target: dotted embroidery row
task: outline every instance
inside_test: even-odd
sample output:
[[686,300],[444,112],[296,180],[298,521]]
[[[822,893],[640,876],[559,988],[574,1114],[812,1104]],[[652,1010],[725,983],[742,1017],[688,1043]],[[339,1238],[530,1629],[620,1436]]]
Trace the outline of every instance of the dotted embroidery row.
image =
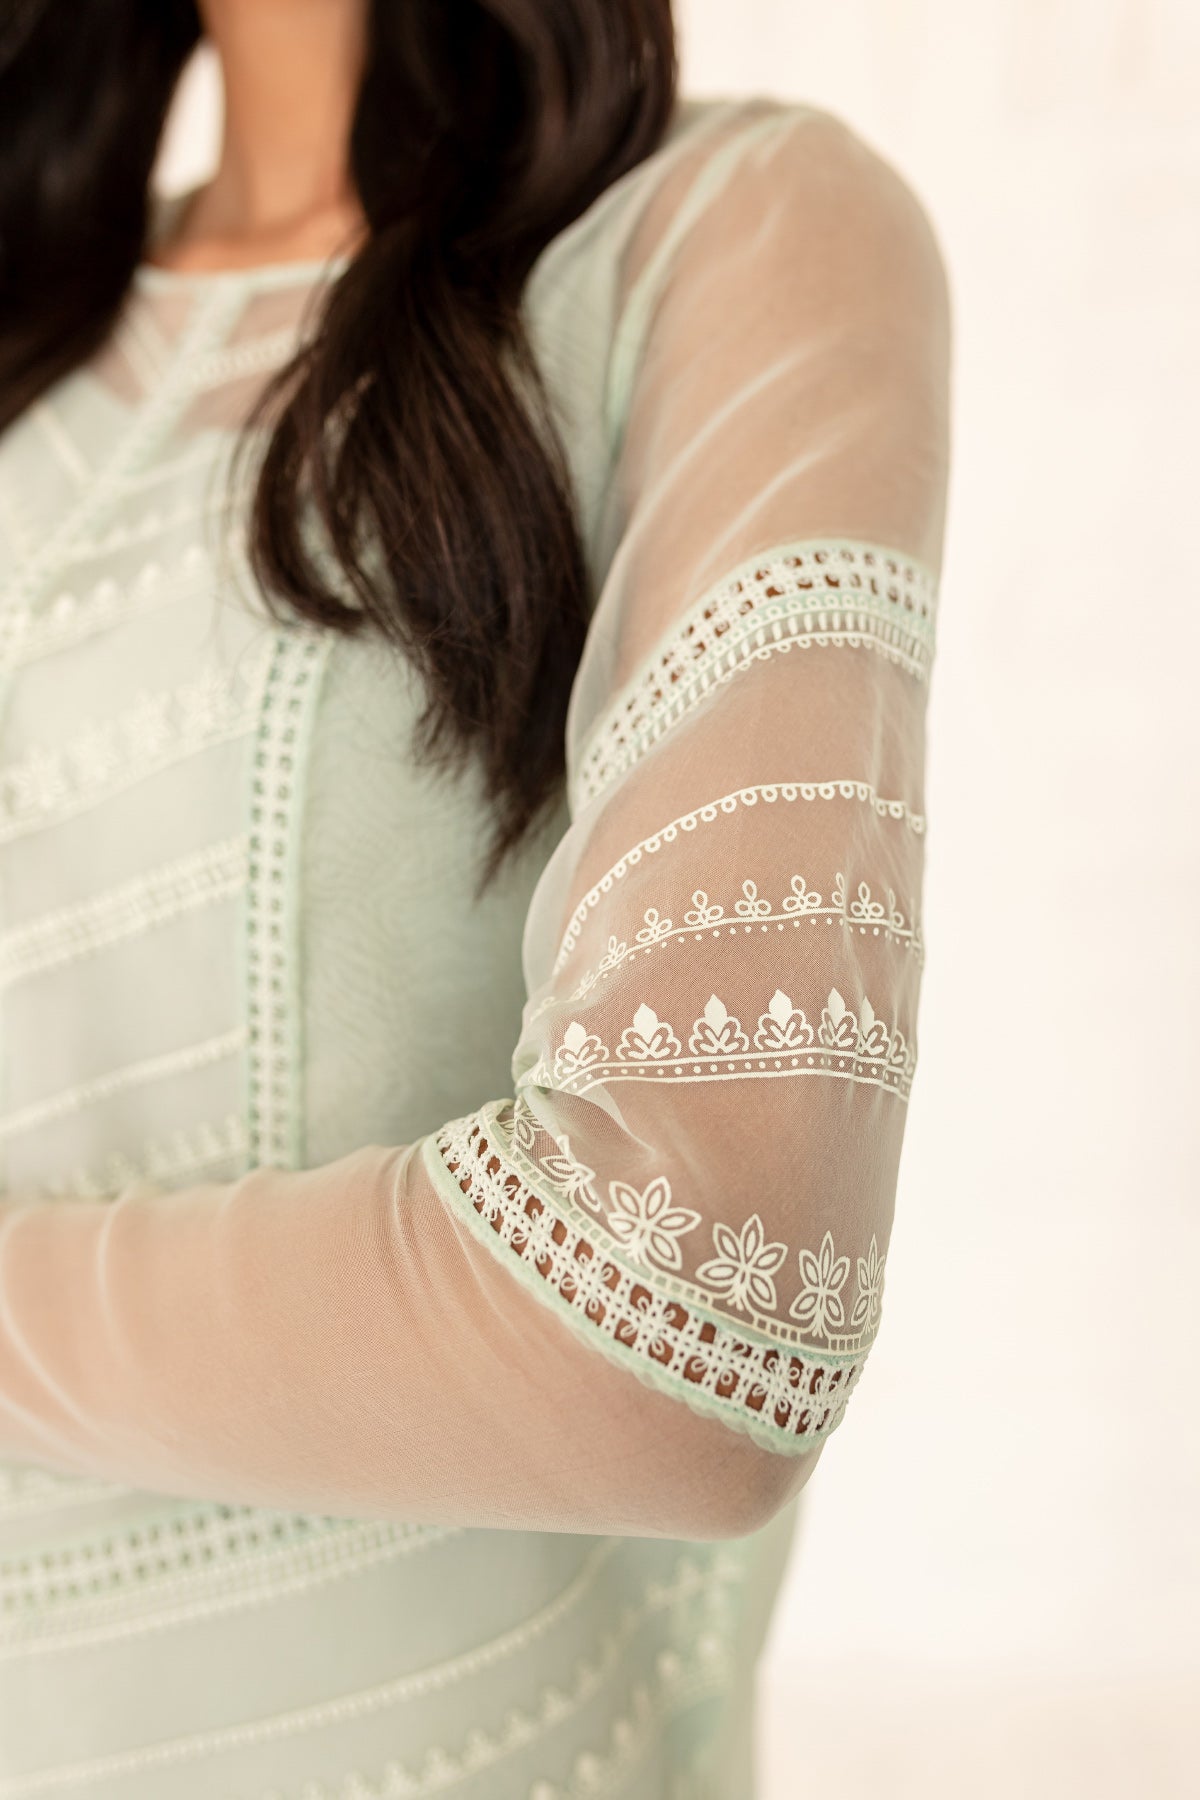
[[751,1343],[724,1324],[704,1317],[679,1299],[654,1287],[650,1271],[632,1272],[600,1253],[585,1231],[554,1210],[502,1161],[493,1141],[487,1109],[447,1124],[432,1140],[443,1163],[486,1228],[485,1241],[496,1238],[573,1313],[584,1315],[620,1360],[635,1359],[663,1385],[703,1399],[705,1408],[731,1418],[777,1448],[804,1449],[836,1428],[861,1371],[863,1355],[841,1362],[809,1357],[773,1344]]
[[63,589],[29,625],[13,662],[15,666],[54,653],[159,606],[175,603],[182,595],[192,592],[210,575],[210,562],[200,544],[193,544],[168,568],[153,559],[142,564],[135,577],[119,582],[111,577],[103,578],[82,595]]
[[[92,1642],[180,1623],[186,1617],[229,1610],[267,1595],[273,1599],[425,1549],[459,1534],[458,1529],[340,1519],[216,1503],[192,1510],[110,1527],[58,1548],[0,1561],[0,1619],[20,1620],[23,1628],[13,1644],[14,1654],[77,1648],[84,1634]],[[47,1633],[33,1638],[29,1629],[34,1614]]]
[[117,1151],[92,1166],[78,1165],[66,1174],[45,1184],[44,1192],[51,1197],[99,1198],[116,1193],[141,1178],[170,1187],[207,1170],[213,1179],[221,1165],[230,1181],[243,1170],[248,1141],[243,1113],[231,1112],[216,1121],[203,1120],[187,1128],[180,1128],[165,1139],[149,1138],[135,1155]]
[[732,814],[739,806],[749,807],[762,802],[768,806],[782,799],[785,803],[842,797],[870,805],[879,817],[899,820],[918,836],[925,832],[925,816],[913,813],[904,801],[881,798],[871,784],[857,779],[840,779],[817,782],[762,783],[736,790],[680,816],[633,846],[615,862],[577,904],[562,938],[553,969],[557,974],[578,942],[589,913],[642,858],[676,842],[702,824],[715,822],[720,816]]
[[908,1099],[915,1070],[916,1052],[898,1027],[889,1028],[864,995],[857,1016],[835,987],[829,990],[816,1030],[790,996],[777,987],[756,1018],[753,1041],[741,1022],[715,993],[710,996],[700,1017],[692,1021],[685,1054],[681,1040],[669,1023],[644,1003],[636,1007],[613,1050],[578,1020],[568,1022],[550,1065],[543,1057],[523,1078],[527,1084],[581,1095],[600,1083],[634,1079],[674,1078],[682,1081],[747,1078],[765,1074],[824,1074],[876,1086]]
[[830,904],[798,874],[791,875],[790,892],[776,905],[758,892],[758,884],[748,878],[741,883],[742,898],[729,907],[711,899],[705,890],[697,889],[690,894],[691,905],[679,925],[653,907],[643,910],[643,923],[628,942],[610,934],[602,958],[582,975],[568,996],[549,995],[529,1010],[527,1023],[531,1023],[545,1012],[587,996],[595,986],[627,962],[667,944],[705,943],[754,931],[780,930],[822,920],[840,923],[844,930],[886,938],[915,956],[918,971],[924,965],[924,945],[919,925],[910,926],[896,903],[895,891],[888,885],[886,905],[874,898],[869,883],[859,882],[855,900],[848,900],[845,875],[837,870]]
[[919,679],[927,677],[934,651],[936,585],[930,572],[918,563],[881,548],[839,540],[779,552],[740,569],[691,608],[665,644],[630,679],[590,733],[572,781],[573,810],[593,800],[714,689],[752,662],[790,648],[834,645],[875,649]]
[[163,864],[72,906],[53,909],[23,926],[0,935],[0,990],[20,979],[51,970],[98,952],[105,946],[143,934],[189,911],[236,895],[245,884],[247,844],[244,835]]
[[252,1165],[298,1166],[301,1122],[296,1090],[301,1057],[297,994],[296,934],[298,926],[295,889],[300,815],[298,792],[302,761],[320,678],[331,648],[331,634],[286,626],[274,634],[274,649],[263,693],[251,771],[250,824],[246,930],[246,1001],[249,1050],[247,1112]]
[[131,705],[112,717],[90,721],[62,744],[38,745],[0,771],[0,843],[76,814],[181,759],[242,734],[251,727],[257,707],[257,694],[270,659],[270,644],[229,668],[215,662],[204,665],[193,679],[172,689],[142,691]]

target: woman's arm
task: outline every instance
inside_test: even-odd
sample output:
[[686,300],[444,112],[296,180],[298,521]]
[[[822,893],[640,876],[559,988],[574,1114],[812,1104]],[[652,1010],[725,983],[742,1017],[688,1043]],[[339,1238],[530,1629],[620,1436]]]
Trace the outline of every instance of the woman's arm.
[[108,1200],[0,1201],[0,1455],[176,1494],[423,1522],[690,1537],[738,1535],[765,1521],[802,1484],[842,1413],[876,1332],[915,1043],[922,948],[924,733],[947,483],[950,316],[945,271],[925,215],[894,171],[832,116],[781,111],[772,128],[757,127],[658,266],[644,241],[633,260],[657,272],[652,304],[636,286],[612,356],[614,468],[606,522],[615,545],[573,690],[567,742],[572,821],[535,890],[525,929],[526,1002],[509,1093],[409,1146],[365,1146],[318,1170],[252,1172],[171,1192],[140,1180]]

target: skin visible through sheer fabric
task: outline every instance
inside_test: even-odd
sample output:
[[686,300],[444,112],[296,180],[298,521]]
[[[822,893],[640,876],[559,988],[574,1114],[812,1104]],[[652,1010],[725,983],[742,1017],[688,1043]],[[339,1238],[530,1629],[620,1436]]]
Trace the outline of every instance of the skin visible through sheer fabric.
[[[622,273],[626,303],[609,365],[613,463],[595,539],[605,552],[592,627],[573,690],[568,732],[569,824],[534,889],[523,938],[526,1003],[509,1089],[410,1145],[368,1145],[316,1169],[255,1168],[231,1182],[139,1182],[98,1200],[12,1192],[0,1202],[0,1456],[175,1494],[418,1522],[695,1538],[740,1535],[766,1520],[804,1483],[845,1410],[877,1331],[916,1037],[921,961],[925,732],[948,473],[950,313],[944,268],[925,215],[895,173],[835,119],[764,106],[761,117],[691,146],[646,212]],[[95,371],[119,402],[135,405],[189,317],[188,290],[155,286]],[[179,408],[178,454],[234,422],[260,378],[259,353],[226,358]],[[230,312],[223,352],[293,329],[300,295],[283,287]]]

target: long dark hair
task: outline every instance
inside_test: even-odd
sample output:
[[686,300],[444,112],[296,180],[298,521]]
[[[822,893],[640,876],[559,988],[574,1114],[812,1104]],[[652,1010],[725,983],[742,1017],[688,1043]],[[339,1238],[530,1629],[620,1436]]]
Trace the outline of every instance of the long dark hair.
[[[412,660],[422,675],[427,705],[416,729],[415,753],[451,767],[476,754],[496,820],[479,891],[562,793],[566,706],[592,605],[570,473],[519,313],[523,285],[541,250],[608,186],[658,146],[676,101],[677,63],[670,0],[370,0],[367,55],[351,131],[350,166],[369,232],[327,293],[296,357],[267,384],[251,423],[268,431],[255,478],[249,532],[251,562],[271,609],[350,633],[374,627]],[[149,182],[167,109],[201,30],[194,0],[0,0],[0,429],[101,346],[114,324],[147,239]],[[333,576],[301,519],[311,506],[333,557]]]

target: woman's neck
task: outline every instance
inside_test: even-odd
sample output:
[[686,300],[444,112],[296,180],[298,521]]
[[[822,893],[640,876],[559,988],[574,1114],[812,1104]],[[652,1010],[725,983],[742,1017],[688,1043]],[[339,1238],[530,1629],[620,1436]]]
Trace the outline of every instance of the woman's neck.
[[207,269],[322,257],[343,247],[364,225],[349,173],[348,142],[365,49],[366,0],[202,0],[200,8],[206,33],[220,60],[224,91],[224,124],[219,164],[212,181],[191,199],[169,243],[159,246],[154,261],[174,269]]

